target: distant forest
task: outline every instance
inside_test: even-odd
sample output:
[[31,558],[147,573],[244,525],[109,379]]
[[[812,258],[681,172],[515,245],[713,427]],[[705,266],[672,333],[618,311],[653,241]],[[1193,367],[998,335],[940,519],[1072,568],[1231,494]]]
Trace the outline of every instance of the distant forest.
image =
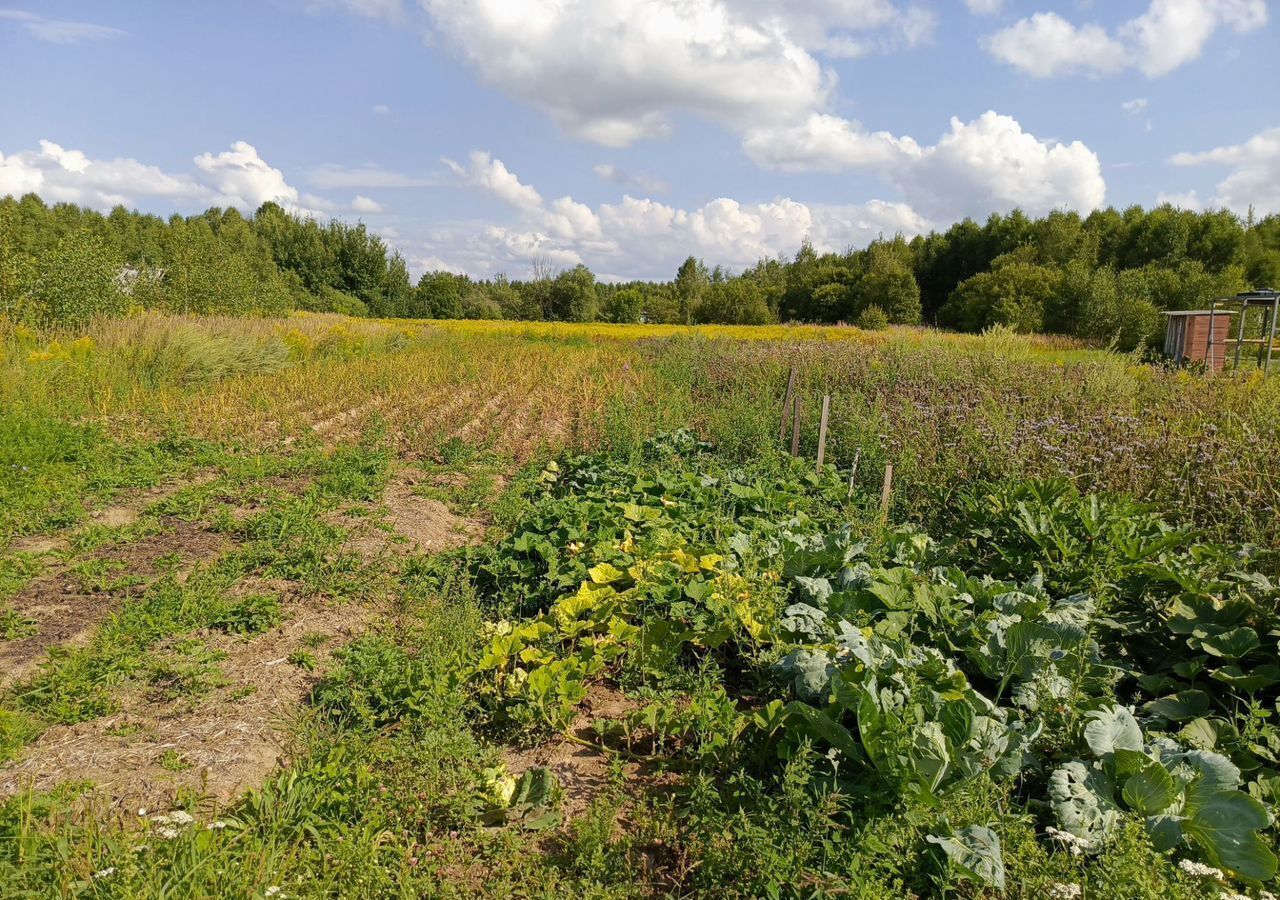
[[301,219],[268,202],[249,219],[233,209],[211,209],[198,216],[164,218],[117,208],[106,215],[70,204],[48,205],[35,195],[0,200],[0,312],[14,322],[78,325],[97,315],[120,315],[139,308],[206,314],[271,315],[298,309],[383,317],[755,324],[782,322],[850,323],[875,328],[891,323],[936,325],[971,332],[1002,323],[1024,332],[1054,332],[1135,348],[1160,332],[1160,310],[1197,308],[1213,298],[1252,288],[1280,286],[1280,216],[1243,220],[1228,211],[1191,212],[1170,207],[1099,210],[1085,217],[1062,211],[1034,220],[1017,211],[914,238],[882,238],[861,249],[819,254],[807,243],[790,259],[767,259],[738,274],[689,256],[667,282],[602,283],[583,265],[556,273],[541,266],[534,278],[477,280],[447,272],[427,272],[414,285],[404,260],[362,224]]

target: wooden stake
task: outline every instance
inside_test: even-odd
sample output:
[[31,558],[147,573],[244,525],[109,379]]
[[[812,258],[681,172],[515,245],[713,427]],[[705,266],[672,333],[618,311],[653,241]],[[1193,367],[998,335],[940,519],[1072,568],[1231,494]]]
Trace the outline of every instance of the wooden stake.
[[830,404],[830,395],[824,395],[822,405],[817,454],[816,471],[821,474],[825,458],[828,425]]
[[785,393],[782,411],[782,417],[779,441],[785,441],[787,429],[789,422],[789,416],[792,412],[793,399],[795,392],[795,388],[797,376],[796,368],[793,366],[790,370]]
[[893,475],[894,468],[892,462],[886,465],[882,490],[881,501],[881,518],[882,522],[887,520],[891,495]]
[[791,454],[794,458],[799,456],[799,450],[802,406],[801,399],[801,395],[797,392],[794,398],[794,408],[791,449]]
[[848,486],[848,497],[852,498],[854,491],[855,481],[862,451],[859,447],[855,453],[855,457],[851,469]]

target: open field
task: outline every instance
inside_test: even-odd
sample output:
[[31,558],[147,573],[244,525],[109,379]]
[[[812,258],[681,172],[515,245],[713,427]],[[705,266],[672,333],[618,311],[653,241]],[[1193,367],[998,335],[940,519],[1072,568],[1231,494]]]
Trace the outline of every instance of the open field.
[[[0,324],[0,896],[912,896],[1257,897],[1274,875],[1280,760],[1275,661],[1280,537],[1280,381],[1171,372],[1057,338],[781,326],[704,328],[350,319],[326,314],[250,320],[138,315],[63,334]],[[801,462],[780,452],[781,398],[790,368],[800,373]],[[814,472],[821,397],[832,397],[826,469]],[[880,512],[881,475],[891,462],[896,476],[886,516]]]

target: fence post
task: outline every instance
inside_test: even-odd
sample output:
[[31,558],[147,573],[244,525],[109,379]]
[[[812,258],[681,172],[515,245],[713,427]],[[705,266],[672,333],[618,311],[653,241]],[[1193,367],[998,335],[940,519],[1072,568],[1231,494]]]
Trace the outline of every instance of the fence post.
[[862,451],[860,447],[856,450],[854,459],[851,468],[848,485],[848,492],[847,496],[850,498],[853,496],[856,476]]
[[797,392],[794,398],[794,411],[792,425],[791,455],[794,457],[799,457],[799,450],[802,404],[801,394]]
[[828,425],[830,404],[830,395],[824,395],[822,405],[817,454],[816,471],[821,473],[825,458]]
[[780,434],[779,441],[785,441],[788,423],[788,418],[792,411],[792,406],[797,376],[796,368],[792,366],[789,373],[785,393],[782,411]]
[[881,498],[881,508],[880,512],[882,525],[887,520],[891,495],[893,475],[894,468],[892,463],[887,463],[885,470]]

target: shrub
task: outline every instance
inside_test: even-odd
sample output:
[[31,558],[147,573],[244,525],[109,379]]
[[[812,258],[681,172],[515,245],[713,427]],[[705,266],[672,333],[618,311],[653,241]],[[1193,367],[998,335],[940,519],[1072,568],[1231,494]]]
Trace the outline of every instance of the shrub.
[[878,306],[873,304],[864,308],[856,320],[856,326],[864,330],[877,331],[886,329],[890,323],[887,314]]

